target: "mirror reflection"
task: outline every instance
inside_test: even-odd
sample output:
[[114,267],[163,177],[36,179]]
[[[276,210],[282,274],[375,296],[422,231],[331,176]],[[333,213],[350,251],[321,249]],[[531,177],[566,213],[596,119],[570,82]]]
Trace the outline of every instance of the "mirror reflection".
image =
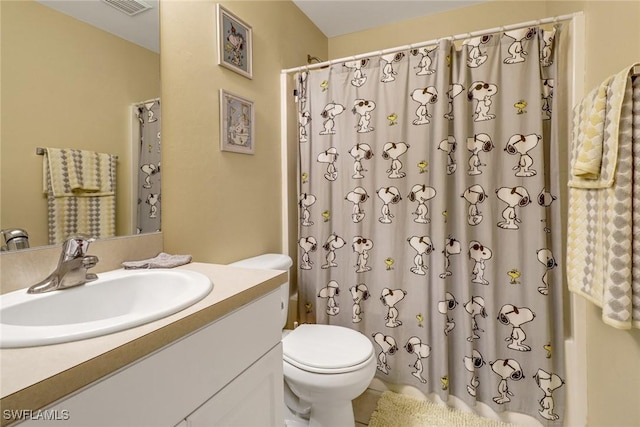
[[[66,150],[68,159],[73,159],[70,149],[91,155],[105,154],[115,159],[113,198],[115,204],[113,234],[119,236],[160,230],[161,195],[160,188],[160,59],[158,45],[158,1],[144,0],[151,8],[130,16],[101,0],[59,1],[25,1],[1,3],[1,108],[0,227],[3,245],[13,249],[25,248],[24,234],[28,234],[28,245],[32,247],[57,243],[50,240],[52,200],[47,194],[47,156],[37,154],[38,149],[61,148]],[[82,158],[81,163],[69,161],[66,169],[54,173],[75,175],[80,184],[71,186],[69,195],[76,197],[99,197],[94,183],[96,162]],[[80,19],[71,16],[69,7],[77,9]],[[154,34],[141,34],[146,27],[153,27]],[[67,220],[65,209],[54,213]],[[135,43],[122,37],[139,37]],[[100,22],[90,24],[96,17]]]

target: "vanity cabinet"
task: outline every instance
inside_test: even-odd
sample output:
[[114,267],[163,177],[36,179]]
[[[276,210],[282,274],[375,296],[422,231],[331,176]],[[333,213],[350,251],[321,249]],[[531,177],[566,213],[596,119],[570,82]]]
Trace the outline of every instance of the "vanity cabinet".
[[44,415],[64,414],[56,420],[47,421],[42,419],[27,421],[20,425],[39,426],[47,425],[88,427],[97,426],[148,426],[187,427],[223,425],[228,426],[284,426],[282,358],[279,290],[275,290],[186,336],[59,401],[43,411]]

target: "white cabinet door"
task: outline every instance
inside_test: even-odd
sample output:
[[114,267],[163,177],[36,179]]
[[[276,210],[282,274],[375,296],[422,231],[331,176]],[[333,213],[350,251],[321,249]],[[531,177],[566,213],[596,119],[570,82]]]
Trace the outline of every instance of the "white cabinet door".
[[284,406],[282,367],[282,348],[280,343],[223,389],[206,402],[186,419],[189,427],[210,427],[215,426],[236,427],[271,427],[284,425]]

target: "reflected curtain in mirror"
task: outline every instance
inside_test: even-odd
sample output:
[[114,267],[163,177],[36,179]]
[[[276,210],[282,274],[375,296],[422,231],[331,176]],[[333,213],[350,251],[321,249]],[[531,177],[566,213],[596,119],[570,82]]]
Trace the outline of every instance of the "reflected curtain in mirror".
[[138,168],[138,178],[137,221],[136,230],[137,234],[159,231],[161,230],[161,112],[160,99],[155,99],[136,104],[136,118],[138,122],[140,139],[138,143],[139,147]]

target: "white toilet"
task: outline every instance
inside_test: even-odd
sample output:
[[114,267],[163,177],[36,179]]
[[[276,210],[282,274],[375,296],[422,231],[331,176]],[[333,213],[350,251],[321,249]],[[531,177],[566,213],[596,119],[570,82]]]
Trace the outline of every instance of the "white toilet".
[[[355,426],[351,401],[364,392],[374,376],[376,368],[375,352],[371,341],[361,333],[345,327],[329,325],[303,324],[293,330],[283,330],[282,338],[286,425],[290,427],[299,426],[328,427]],[[292,264],[291,258],[281,254],[266,254],[229,264],[237,267],[288,271]],[[281,286],[282,306],[282,327],[286,326],[289,296],[289,281]]]

